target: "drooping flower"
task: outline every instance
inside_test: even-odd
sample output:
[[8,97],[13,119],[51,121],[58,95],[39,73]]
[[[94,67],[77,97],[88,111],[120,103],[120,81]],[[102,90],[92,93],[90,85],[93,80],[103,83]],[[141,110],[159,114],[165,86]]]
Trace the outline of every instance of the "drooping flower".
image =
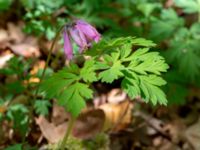
[[90,47],[91,47],[93,41],[97,42],[96,43],[100,40],[101,36],[98,32],[93,26],[86,22],[82,20],[76,20],[71,24],[66,26],[64,30],[64,50],[67,57],[67,59],[72,59],[73,55],[72,41],[76,42],[75,43],[79,48],[79,52],[82,53],[82,52]]
[[89,41],[93,41],[97,42],[99,41],[101,36],[100,35],[95,28],[88,23],[82,20],[77,20],[76,23],[78,25],[76,25],[79,29],[80,27],[80,29],[84,34]]
[[73,50],[71,41],[67,30],[65,26],[63,34],[64,40],[64,51],[67,58],[67,59],[71,60],[73,56]]

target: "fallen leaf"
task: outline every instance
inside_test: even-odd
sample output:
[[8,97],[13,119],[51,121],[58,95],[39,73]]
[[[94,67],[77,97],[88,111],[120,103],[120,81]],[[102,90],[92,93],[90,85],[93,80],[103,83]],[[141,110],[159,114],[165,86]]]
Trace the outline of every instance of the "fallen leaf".
[[0,43],[2,43],[8,41],[8,36],[9,38],[8,33],[5,29],[4,29],[0,29]]
[[189,127],[186,131],[185,135],[190,142],[193,146],[195,149],[196,150],[200,150],[200,117],[198,121],[196,124],[195,124]]
[[181,150],[177,145],[173,143],[168,140],[164,139],[162,142],[162,145],[161,146],[156,149],[158,150]]
[[7,61],[9,61],[14,55],[9,51],[4,52],[6,53],[1,54],[0,59],[0,69],[4,67],[5,66]]
[[25,35],[22,31],[22,23],[16,24],[10,22],[10,23],[7,24],[8,32],[9,36],[9,40],[15,43],[20,43],[24,40],[25,36]]
[[45,61],[40,60],[42,61],[37,61],[34,65],[32,69],[30,71],[31,76],[32,75],[36,75],[40,69],[44,69],[45,65]]
[[101,96],[96,96],[93,101],[95,109],[96,108],[97,108],[101,105],[106,103],[107,97],[105,94],[101,94]]
[[30,57],[39,57],[40,55],[40,53],[38,45],[37,38],[35,38],[31,36],[24,36],[26,35],[22,32],[22,28],[23,24],[21,23],[20,23],[16,25],[12,23],[9,23],[7,24],[8,28],[9,43],[8,46],[15,54],[25,57],[29,58]]
[[51,121],[56,125],[58,125],[64,122],[70,118],[70,117],[69,113],[65,111],[64,107],[56,105],[56,104],[53,105],[52,116]]
[[44,69],[45,65],[45,61],[39,61],[35,63],[33,67],[30,71],[30,74],[33,76],[29,78],[31,79],[25,80],[24,79],[24,84],[37,83],[41,82],[40,81],[40,78],[36,76],[38,72],[40,69]]
[[104,112],[100,109],[93,109],[84,112],[79,116],[75,122],[75,124],[72,131],[73,136],[77,137],[78,138],[84,139],[88,139],[93,137],[103,129],[104,124],[105,120],[105,116]]
[[107,99],[109,103],[111,103],[116,104],[121,102],[125,100],[126,100],[127,94],[120,89],[115,89],[111,90],[108,94],[108,98]]
[[173,7],[174,3],[174,0],[167,0],[165,3],[165,7],[168,8]]
[[7,111],[7,107],[4,105],[0,105],[0,113],[3,114]]
[[111,104],[109,103],[101,105],[99,108],[103,110],[105,114],[106,118],[104,128],[104,130],[107,130],[112,129],[114,132],[117,131],[121,130],[127,127],[127,125],[131,123],[132,119],[132,115],[133,103],[129,102],[131,101],[126,100],[118,104]]
[[39,126],[43,136],[47,139],[49,143],[56,143],[60,141],[64,136],[67,129],[67,124],[66,122],[57,126],[56,126],[52,123],[49,122],[45,117],[41,116],[39,116],[39,117],[34,120],[36,120],[36,124]]
[[31,45],[27,43],[21,43],[19,44],[11,45],[9,46],[14,53],[21,56],[29,58],[30,57],[39,57],[40,55],[39,48],[35,46]]

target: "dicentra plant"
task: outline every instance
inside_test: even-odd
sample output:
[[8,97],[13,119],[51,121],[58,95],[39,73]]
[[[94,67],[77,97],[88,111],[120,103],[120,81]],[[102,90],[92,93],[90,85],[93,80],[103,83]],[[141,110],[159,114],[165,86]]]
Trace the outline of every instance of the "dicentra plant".
[[[65,66],[64,68],[53,74],[47,79],[42,82],[41,89],[46,98],[50,99],[55,98],[59,104],[65,108],[72,116],[71,126],[73,121],[80,113],[82,109],[86,107],[86,100],[92,100],[93,98],[94,89],[92,85],[95,82],[99,82],[111,84],[116,80],[121,81],[121,87],[128,95],[132,99],[133,99],[139,96],[146,102],[152,103],[153,105],[160,104],[167,105],[167,100],[165,95],[160,87],[166,84],[165,80],[161,77],[161,73],[166,72],[169,66],[165,62],[164,58],[160,56],[158,52],[150,51],[151,47],[156,46],[153,42],[142,38],[128,37],[123,37],[111,39],[103,39],[94,27],[83,21],[78,20],[63,27],[64,37],[64,48],[66,56],[70,61],[69,65]],[[73,40],[79,48],[80,53],[74,52],[72,42]],[[72,61],[73,58],[84,60],[82,64],[77,64]],[[63,141],[67,139],[71,127],[69,124],[69,129]],[[64,142],[61,146],[63,148]],[[93,43],[94,40],[97,43]]]

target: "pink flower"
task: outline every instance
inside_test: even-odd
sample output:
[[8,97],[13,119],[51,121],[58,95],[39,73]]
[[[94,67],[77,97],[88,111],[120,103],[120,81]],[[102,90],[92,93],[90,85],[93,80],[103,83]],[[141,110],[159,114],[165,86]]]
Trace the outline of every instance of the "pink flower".
[[77,20],[76,23],[77,25],[76,26],[83,32],[86,37],[88,41],[89,42],[93,41],[98,42],[100,40],[101,36],[95,28],[88,23],[82,20]]
[[67,25],[64,30],[64,49],[67,59],[69,59],[69,60],[73,58],[73,54],[72,41],[74,41],[77,45],[79,47],[79,51],[80,53],[89,48],[90,47],[91,47],[93,41],[97,42],[96,43],[100,40],[101,36],[95,28],[88,23],[82,20],[76,20],[75,22],[70,25]]

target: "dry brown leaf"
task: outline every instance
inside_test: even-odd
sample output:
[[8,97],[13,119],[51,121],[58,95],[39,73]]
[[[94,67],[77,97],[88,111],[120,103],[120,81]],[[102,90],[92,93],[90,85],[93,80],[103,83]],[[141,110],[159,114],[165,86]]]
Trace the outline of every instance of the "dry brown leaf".
[[30,72],[31,75],[36,75],[40,69],[44,69],[45,65],[45,61],[41,61],[43,60],[36,62]]
[[152,140],[152,142],[154,147],[156,147],[160,146],[163,142],[163,137],[162,136],[158,136],[156,137]]
[[0,29],[0,43],[2,43],[8,41],[8,36],[9,38],[8,33],[6,30],[2,29]]
[[126,100],[127,94],[120,89],[116,88],[117,89],[113,89],[107,94],[101,94],[101,96],[94,97],[96,98],[93,100],[95,108],[97,108],[101,105],[106,104],[108,101],[108,103],[117,104],[121,102]]
[[123,129],[130,123],[132,119],[132,115],[133,103],[129,102],[131,101],[126,100],[118,104],[104,104],[99,107],[101,109],[104,111],[106,118],[105,124],[104,126],[104,130],[106,130],[110,129],[114,127],[113,131],[118,131]]
[[94,136],[102,130],[104,125],[105,119],[105,115],[103,111],[99,109],[94,109],[83,112],[79,117],[78,117],[73,128],[72,132],[73,136],[78,137],[76,138],[87,139],[92,138]]
[[67,123],[59,124],[61,125],[56,126],[52,123],[49,122],[45,117],[41,116],[39,116],[39,117],[34,120],[36,120],[36,124],[38,124],[38,126],[39,126],[43,136],[47,139],[49,143],[56,143],[61,140],[64,136],[67,129]]
[[[33,76],[37,74],[40,69],[44,69],[45,65],[45,61],[39,61],[35,64],[34,65],[32,69],[31,68],[30,74]],[[36,77],[31,77],[30,79],[26,80],[24,80],[24,84],[37,83],[41,82],[40,81],[40,78]]]
[[0,108],[0,113],[3,114],[7,111],[7,107],[5,105],[1,105]]
[[39,57],[40,55],[39,48],[30,44],[26,43],[22,43],[18,44],[12,45],[9,46],[14,53],[21,56],[29,58],[30,57]]
[[190,142],[193,146],[195,149],[196,150],[200,150],[200,119],[199,117],[199,121],[195,124],[191,126],[186,130],[186,134],[185,135]]
[[22,31],[22,24],[17,24],[17,25],[12,23],[8,23],[7,25],[8,29],[9,39],[10,40],[15,43],[20,43],[24,40],[25,36],[23,32]]
[[12,23],[9,23],[7,24],[8,28],[8,33],[10,44],[8,44],[9,48],[16,54],[21,56],[29,58],[30,57],[38,57],[40,56],[40,52],[38,46],[37,39],[31,36],[24,36],[26,35],[22,32],[22,28],[23,24],[21,23],[20,23],[16,25]]
[[[31,77],[28,82],[29,84],[32,83],[39,83],[40,81],[41,80],[37,77]],[[26,82],[25,81],[25,83],[26,83]]]
[[69,113],[65,111],[64,107],[56,105],[56,104],[53,105],[52,116],[51,121],[56,125],[60,124],[64,122],[70,118],[70,117]]
[[177,143],[182,140],[183,136],[181,131],[184,131],[185,130],[185,126],[184,126],[183,122],[180,122],[182,121],[178,119],[170,123],[165,124],[163,128],[163,131],[168,134],[171,138],[171,141],[175,143]]
[[174,0],[168,0],[165,2],[165,6],[166,8],[173,7],[174,3]]
[[1,53],[0,60],[0,69],[4,67],[5,66],[7,61],[8,61],[14,56],[13,53],[12,53],[9,51],[5,51],[2,55]]
[[179,147],[168,140],[164,139],[166,140],[161,141],[163,142],[161,146],[156,149],[158,150],[181,150]]
[[101,94],[101,96],[96,96],[93,101],[95,109],[96,108],[97,108],[101,105],[106,103],[107,97],[105,94]]
[[84,111],[82,113],[77,119],[73,128],[73,135],[78,138],[85,139],[91,138],[101,131],[111,130],[116,132],[117,131],[124,129],[131,122],[132,118],[132,112],[133,104],[127,100],[117,104],[105,104],[101,105],[98,109],[92,109]]
[[125,100],[126,100],[127,94],[120,89],[114,89],[110,91],[108,95],[108,99],[107,97],[109,103],[111,103],[116,104],[121,102]]

